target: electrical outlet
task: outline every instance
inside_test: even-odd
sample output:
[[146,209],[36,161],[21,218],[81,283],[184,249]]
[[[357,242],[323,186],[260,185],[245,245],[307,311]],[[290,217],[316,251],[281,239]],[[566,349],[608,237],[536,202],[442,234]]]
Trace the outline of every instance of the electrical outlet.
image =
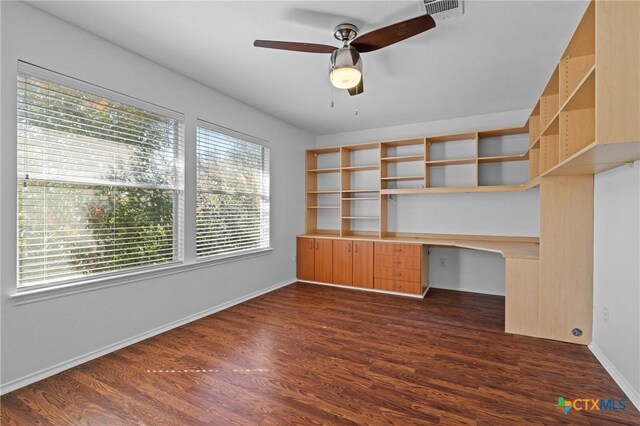
[[439,263],[440,267],[445,267],[446,265],[446,259],[444,258],[439,258]]
[[604,316],[604,321],[607,322],[609,321],[609,308],[605,306],[604,309],[603,318]]

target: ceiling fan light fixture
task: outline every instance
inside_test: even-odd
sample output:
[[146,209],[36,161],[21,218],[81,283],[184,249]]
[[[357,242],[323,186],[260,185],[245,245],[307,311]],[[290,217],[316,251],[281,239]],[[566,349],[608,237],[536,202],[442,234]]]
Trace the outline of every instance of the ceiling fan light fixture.
[[339,89],[350,89],[356,87],[359,83],[362,77],[362,62],[359,54],[355,49],[350,46],[346,46],[335,50],[331,55],[329,78],[333,86]]
[[361,79],[362,75],[361,71],[354,67],[343,67],[341,68],[336,68],[331,70],[330,75],[330,80],[333,86],[339,89],[349,89],[357,86]]

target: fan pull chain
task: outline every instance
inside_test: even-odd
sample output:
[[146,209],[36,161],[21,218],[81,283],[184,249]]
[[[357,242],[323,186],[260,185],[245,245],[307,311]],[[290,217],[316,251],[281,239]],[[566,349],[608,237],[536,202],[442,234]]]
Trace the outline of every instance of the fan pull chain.
[[[331,102],[330,104],[331,108],[334,108],[334,88],[333,84],[330,85],[331,97]],[[332,72],[334,68],[335,67],[332,67]]]

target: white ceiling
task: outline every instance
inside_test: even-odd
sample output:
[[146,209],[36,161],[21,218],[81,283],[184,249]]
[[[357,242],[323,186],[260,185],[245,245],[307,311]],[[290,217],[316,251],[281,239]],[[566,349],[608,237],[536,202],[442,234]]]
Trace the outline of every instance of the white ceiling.
[[334,90],[335,108],[330,107],[332,89],[328,79],[328,55],[303,53],[253,48],[252,43],[255,38],[310,42],[339,45],[332,35],[334,26],[343,22],[355,23],[362,33],[425,13],[422,1],[327,1],[141,2],[29,2],[34,6],[239,100],[317,135],[452,118],[533,107],[585,8],[585,2],[569,1],[466,1],[464,16],[438,22],[436,28],[390,47],[363,55],[365,92],[352,98],[344,91]]

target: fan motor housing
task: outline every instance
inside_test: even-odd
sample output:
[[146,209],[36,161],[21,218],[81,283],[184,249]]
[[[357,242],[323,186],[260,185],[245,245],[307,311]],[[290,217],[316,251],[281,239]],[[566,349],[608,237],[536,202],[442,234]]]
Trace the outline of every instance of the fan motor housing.
[[356,50],[356,49],[350,46],[345,46],[335,50],[331,55],[330,65],[330,69],[345,68],[345,67],[352,68],[356,68],[362,72],[362,63],[360,55]]
[[358,32],[358,29],[354,24],[345,23],[339,25],[335,27],[334,32],[334,36],[337,40],[341,41],[345,44],[356,37]]

